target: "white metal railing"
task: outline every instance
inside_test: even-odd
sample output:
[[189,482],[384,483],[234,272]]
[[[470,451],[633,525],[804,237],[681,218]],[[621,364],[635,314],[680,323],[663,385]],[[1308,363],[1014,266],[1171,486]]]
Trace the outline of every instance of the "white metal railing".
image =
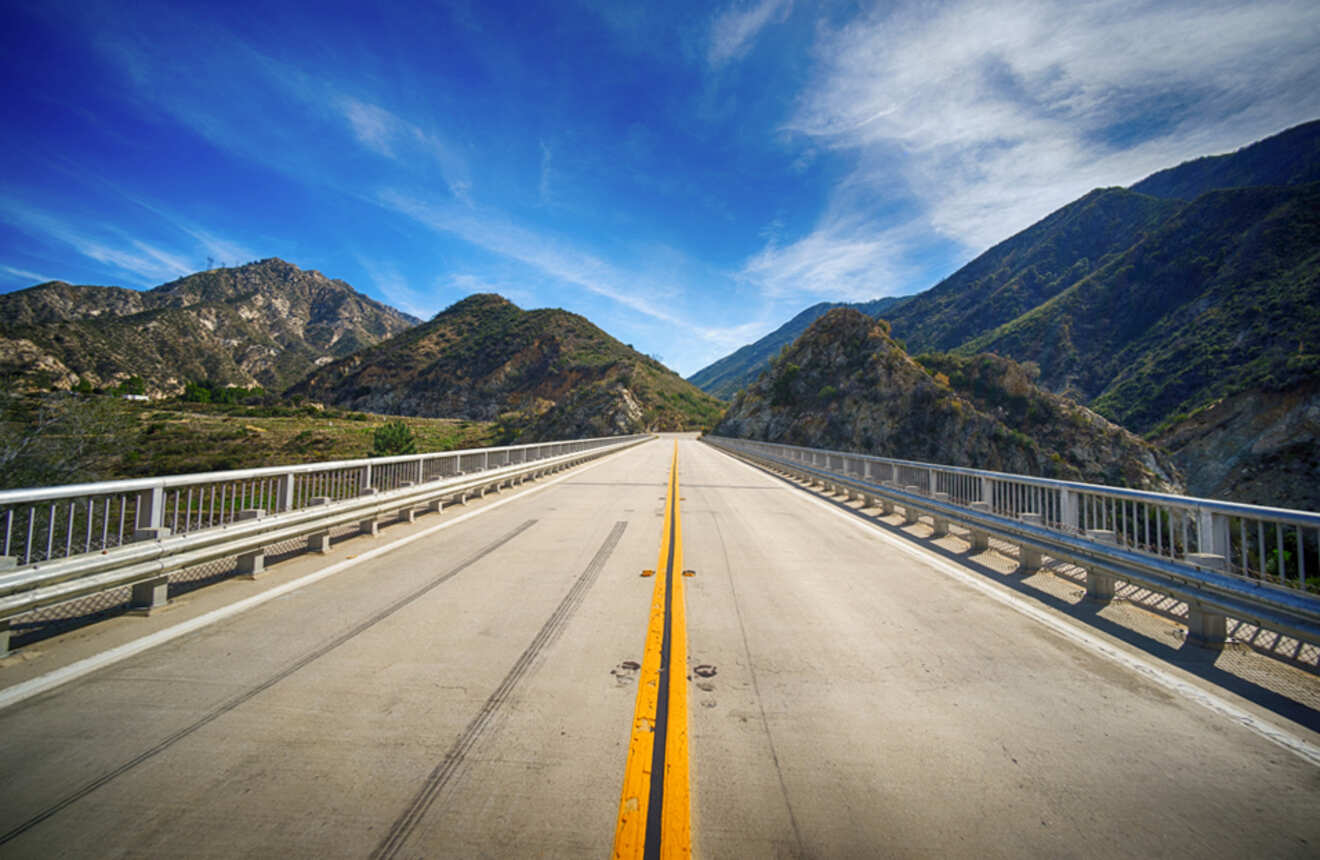
[[[1187,603],[1187,638],[1198,645],[1220,649],[1228,642],[1228,618],[1320,646],[1320,598],[1305,571],[1317,569],[1313,543],[1320,521],[1318,514],[898,460],[754,441],[706,437],[707,442],[749,461],[845,493],[890,512],[893,504],[903,509],[907,523],[929,514],[934,535],[947,533],[950,522],[966,527],[973,552],[988,548],[991,534],[1019,545],[1019,572],[1039,570],[1044,556],[1076,564],[1085,571],[1087,600],[1103,603],[1114,598],[1116,581],[1125,581]],[[1280,552],[1286,534],[1296,542],[1298,558]]]
[[42,488],[0,491],[0,555],[6,566],[23,566],[109,550],[140,540],[169,534],[185,535],[232,524],[246,511],[259,510],[269,514],[302,510],[318,500],[338,501],[358,497],[370,490],[389,492],[411,483],[417,484],[560,456],[620,442],[618,436],[491,448],[113,481]]
[[1320,593],[1320,514],[1161,493],[987,471],[749,440],[712,437],[708,440],[731,449],[761,453],[871,483],[903,489],[970,508],[974,505],[997,515],[1017,519],[1036,514],[1044,527],[1079,536],[1100,532],[1121,546],[1172,560],[1189,560],[1239,578]]
[[[328,552],[331,529],[355,525],[360,533],[374,534],[383,517],[411,522],[421,508],[439,512],[445,498],[462,501],[646,441],[650,436],[636,435],[418,455],[0,492],[0,515],[8,526],[5,548],[23,554],[4,558],[0,578],[0,656],[7,655],[13,620],[31,611],[89,595],[132,586],[131,607],[148,612],[165,605],[172,573],[223,559],[235,559],[238,573],[256,577],[263,569],[267,548],[305,537],[309,551]],[[26,526],[15,533],[15,520]]]

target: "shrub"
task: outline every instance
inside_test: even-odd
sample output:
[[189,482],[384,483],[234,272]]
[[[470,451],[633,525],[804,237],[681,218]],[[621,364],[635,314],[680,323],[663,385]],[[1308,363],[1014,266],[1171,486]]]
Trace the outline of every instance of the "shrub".
[[417,453],[417,447],[415,435],[405,422],[397,420],[383,424],[375,430],[373,437],[373,446],[368,456],[376,457],[412,454]]

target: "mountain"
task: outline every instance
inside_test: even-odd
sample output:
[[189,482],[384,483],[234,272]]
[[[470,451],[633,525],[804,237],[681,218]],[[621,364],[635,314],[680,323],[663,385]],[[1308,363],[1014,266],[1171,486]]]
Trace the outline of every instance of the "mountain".
[[1097,189],[993,247],[938,284],[883,312],[894,336],[914,354],[952,352],[964,358],[991,352],[1039,368],[1039,386],[1077,400],[1114,422],[1166,444],[1185,473],[1189,492],[1263,504],[1293,504],[1320,510],[1320,460],[1312,386],[1320,377],[1320,122],[1314,120],[1225,155],[1197,159],[1153,174],[1130,188]]
[[1132,192],[1175,200],[1190,201],[1213,190],[1254,186],[1271,186],[1305,184],[1320,179],[1320,119],[1297,126],[1228,154],[1199,158],[1156,173],[1132,186]]
[[1226,498],[1246,503],[1315,511],[1320,509],[1320,379],[1314,375],[1294,385],[1272,389],[1249,389],[1230,395],[1174,424],[1154,440],[1170,453],[1185,475],[1188,492],[1201,497]]
[[884,316],[912,351],[947,350],[1013,319],[1056,294],[1124,250],[1180,207],[1178,203],[1119,189],[1098,189],[993,247],[929,290],[910,296],[857,305],[822,303],[809,307],[774,332],[693,374],[689,380],[704,390],[728,400],[769,365],[770,358],[825,313],[835,307],[853,307],[872,316]]
[[720,435],[862,452],[892,457],[1034,475],[1164,490],[1178,489],[1177,474],[1169,461],[1154,447],[1084,407],[1040,389],[1031,381],[1036,369],[995,356],[926,356],[927,367],[910,357],[890,335],[888,325],[850,308],[839,308],[826,313],[777,356],[771,368],[737,396],[714,432]]
[[1122,425],[1142,433],[1240,390],[1287,387],[1320,371],[1320,182],[1305,185],[1231,189],[1205,193],[1110,263],[1013,321],[958,346],[959,353],[992,352],[1041,365],[1043,385],[1052,390],[1070,392]]
[[893,309],[907,301],[907,297],[888,297],[864,303],[819,303],[808,308],[771,333],[698,371],[687,380],[704,391],[724,400],[730,399],[759,375],[781,349],[793,341],[815,321],[832,309],[843,307],[853,308],[871,316],[877,316]]
[[460,301],[422,325],[319,369],[288,391],[340,407],[389,414],[505,421],[510,437],[526,440],[710,426],[719,415],[721,404],[652,359],[620,343],[580,316],[559,309],[523,310],[496,294],[477,294]]
[[1180,209],[1180,204],[1115,188],[1094,190],[1018,234],[993,247],[932,288],[914,296],[887,315],[895,333],[915,353],[925,351],[946,351],[1029,312],[1130,248]]
[[190,275],[144,292],[115,287],[77,286],[55,281],[0,296],[0,376],[7,388],[40,387],[68,388],[81,381],[99,388],[131,376],[141,376],[150,392],[177,393],[190,380],[209,380],[248,387],[255,384],[276,390],[289,385],[320,364],[351,353],[414,326],[418,320],[360,294],[348,284],[273,258],[238,267],[214,269]]

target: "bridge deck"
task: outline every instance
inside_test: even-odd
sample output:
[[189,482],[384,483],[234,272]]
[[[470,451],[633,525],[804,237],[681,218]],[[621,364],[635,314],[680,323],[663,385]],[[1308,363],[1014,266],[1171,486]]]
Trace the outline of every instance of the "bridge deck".
[[[483,501],[481,512],[456,522],[456,511],[339,544],[329,557],[288,561],[260,583],[227,582],[156,618],[124,619],[49,643],[34,660],[0,670],[2,684],[147,629],[178,624],[236,596],[268,589],[444,522],[452,525],[251,609],[0,711],[1,852],[6,856],[607,856],[613,841],[654,580],[638,575],[656,562],[672,447],[666,440]],[[1320,766],[996,600],[771,477],[685,438],[678,453],[686,594],[689,689],[693,853],[707,857],[1252,855],[1314,856],[1320,837]]]

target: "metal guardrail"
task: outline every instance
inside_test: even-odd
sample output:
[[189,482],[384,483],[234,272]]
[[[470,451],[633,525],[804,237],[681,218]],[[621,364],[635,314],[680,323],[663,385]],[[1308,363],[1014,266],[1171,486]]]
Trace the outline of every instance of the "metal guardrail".
[[329,529],[353,522],[373,531],[379,518],[393,512],[408,516],[419,507],[450,497],[479,493],[632,445],[651,437],[637,435],[368,459],[4,491],[0,491],[0,522],[4,528],[0,575],[0,656],[7,652],[8,621],[30,610],[112,588],[134,585],[134,603],[148,609],[164,601],[165,573],[217,559],[239,556],[241,571],[260,572],[264,546],[307,535],[327,548]]
[[973,545],[984,547],[990,533],[1022,545],[1024,567],[1039,566],[1041,553],[1073,562],[1086,569],[1088,598],[1102,601],[1112,598],[1115,577],[1188,602],[1190,637],[1204,645],[1217,646],[1225,641],[1225,615],[1320,644],[1320,605],[1317,546],[1320,535],[1320,514],[938,465],[749,440],[705,437],[707,443],[771,468],[901,507],[915,521],[914,511],[931,515],[937,532],[953,521],[970,529]]
[[515,464],[532,462],[618,442],[617,438],[593,439],[272,467],[26,489],[0,491],[0,556],[20,566],[108,550],[159,534],[189,534],[233,523],[244,510],[261,509],[269,513],[284,513],[308,507],[316,498],[337,501],[359,497],[367,488],[386,493],[409,483],[420,484]]

